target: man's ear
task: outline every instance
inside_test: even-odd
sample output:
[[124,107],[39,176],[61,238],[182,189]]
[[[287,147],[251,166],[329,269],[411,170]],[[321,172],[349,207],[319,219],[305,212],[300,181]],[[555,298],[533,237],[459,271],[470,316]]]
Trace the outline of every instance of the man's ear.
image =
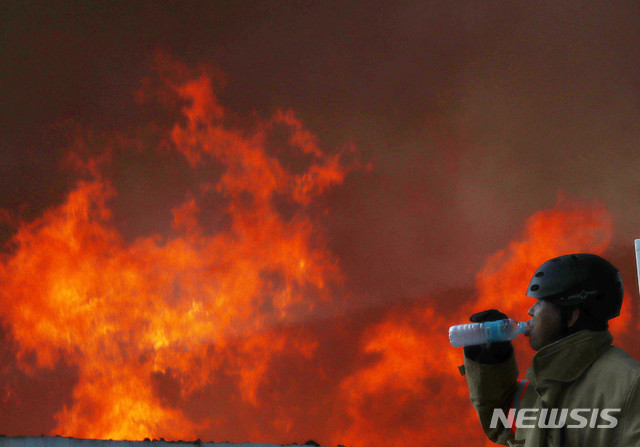
[[568,322],[567,327],[571,328],[577,321],[580,315],[580,309],[578,308],[574,308],[571,312]]

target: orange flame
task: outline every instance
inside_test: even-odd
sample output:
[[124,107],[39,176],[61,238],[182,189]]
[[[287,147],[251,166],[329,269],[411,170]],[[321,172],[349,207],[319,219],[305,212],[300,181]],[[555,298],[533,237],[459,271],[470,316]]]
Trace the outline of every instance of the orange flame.
[[583,252],[601,254],[610,244],[613,230],[611,216],[601,204],[581,206],[570,205],[561,197],[553,209],[536,212],[526,223],[523,237],[519,240],[511,242],[507,248],[495,254],[487,261],[487,265],[477,276],[477,287],[481,294],[475,305],[480,310],[498,308],[509,315],[522,320],[528,319],[526,312],[533,302],[524,295],[533,273],[546,260],[565,254]]
[[[116,227],[111,204],[120,195],[104,172],[114,154],[127,148],[121,135],[112,148],[84,162],[72,157],[91,177],[76,186],[61,205],[53,207],[33,222],[19,224],[14,217],[0,210],[0,218],[18,223],[11,250],[0,261],[0,317],[16,347],[17,367],[27,375],[45,374],[62,363],[72,366],[77,376],[69,403],[56,409],[54,434],[93,438],[134,439],[151,438],[283,442],[313,437],[326,444],[379,445],[482,445],[486,443],[467,395],[466,383],[457,370],[463,354],[448,344],[447,327],[465,322],[470,313],[494,307],[522,320],[529,304],[524,292],[534,269],[544,260],[562,253],[582,251],[601,253],[609,246],[613,229],[611,217],[601,205],[569,207],[562,200],[552,209],[535,213],[527,222],[523,235],[490,258],[476,279],[477,296],[441,305],[429,297],[409,304],[354,314],[345,313],[349,297],[338,262],[328,249],[319,220],[324,211],[318,203],[326,191],[343,183],[350,170],[364,168],[359,163],[344,161],[354,148],[333,152],[320,148],[315,137],[291,111],[278,111],[268,121],[254,117],[250,125],[231,115],[218,101],[216,90],[220,76],[210,69],[195,72],[161,55],[158,64],[159,80],[148,80],[137,96],[141,102],[156,100],[176,113],[175,124],[153,130],[161,135],[159,149],[181,154],[193,171],[207,165],[214,173],[196,184],[172,210],[172,232],[127,240]],[[218,198],[221,227],[211,228],[204,219],[211,196]],[[14,401],[9,387],[0,387],[0,407]],[[515,342],[522,366],[531,354],[521,340]],[[623,332],[631,328],[629,317],[621,317],[614,327]],[[137,151],[149,142],[133,141]],[[82,153],[81,139],[75,148]]]
[[[461,364],[460,353],[450,348],[447,335],[447,325],[443,317],[437,315],[433,309],[416,306],[415,308],[389,314],[385,321],[369,329],[365,335],[363,352],[377,359],[371,366],[365,366],[355,372],[342,383],[341,387],[352,423],[339,437],[351,445],[457,445],[470,443],[480,434],[478,426],[474,431],[475,414],[468,402],[468,396],[463,378],[459,376],[457,366]],[[460,427],[470,427],[469,431]]]
[[[477,297],[467,302],[447,318],[435,313],[433,306],[427,302],[389,314],[383,322],[369,329],[363,338],[363,352],[375,356],[375,361],[369,366],[361,367],[342,383],[342,390],[352,422],[340,437],[353,445],[412,445],[416,444],[443,445],[493,445],[482,432],[470,402],[465,380],[459,376],[457,368],[463,361],[461,350],[450,347],[446,335],[448,325],[465,323],[471,313],[495,307],[518,319],[524,320],[532,301],[524,295],[531,276],[541,263],[555,256],[572,252],[602,253],[610,243],[612,235],[612,219],[606,209],[599,204],[569,205],[562,198],[554,208],[536,213],[527,220],[522,236],[488,259],[485,267],[478,273],[476,283]],[[522,376],[531,362],[533,352],[523,338],[513,342]],[[622,316],[612,322],[612,331],[628,324],[631,318],[631,302],[627,296]]]
[[[205,182],[173,211],[175,233],[169,237],[153,236],[126,243],[113,226],[108,200],[116,194],[108,181],[100,178],[80,183],[64,203],[30,224],[22,226],[13,240],[17,250],[1,264],[2,318],[9,322],[23,360],[34,352],[38,367],[51,368],[62,359],[78,366],[79,378],[73,392],[73,404],[56,414],[58,435],[139,440],[145,437],[196,438],[199,433],[218,424],[215,420],[195,422],[181,409],[168,407],[154,387],[154,379],[173,379],[175,399],[184,399],[208,386],[221,368],[236,386],[242,402],[259,406],[258,390],[272,356],[286,349],[310,357],[315,347],[313,340],[289,339],[274,330],[276,325],[307,318],[323,302],[331,303],[331,284],[342,281],[338,268],[305,208],[328,188],[341,183],[351,167],[341,164],[341,153],[326,155],[292,112],[281,112],[249,133],[225,125],[225,109],[217,102],[210,77],[205,74],[183,83],[163,78],[165,85],[181,98],[183,122],[171,128],[169,140],[194,166],[216,160],[226,168],[218,180]],[[210,190],[220,192],[229,202],[223,211],[230,218],[229,228],[211,235],[200,225],[198,200]],[[278,158],[267,153],[265,141],[274,126],[286,128],[290,150],[309,155],[309,165],[295,174],[283,167]],[[288,220],[284,218],[273,203],[277,193],[298,208]]]

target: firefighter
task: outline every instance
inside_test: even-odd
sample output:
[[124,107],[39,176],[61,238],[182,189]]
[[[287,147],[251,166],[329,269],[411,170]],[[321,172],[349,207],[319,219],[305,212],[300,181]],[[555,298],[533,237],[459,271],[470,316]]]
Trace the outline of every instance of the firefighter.
[[[464,348],[464,366],[471,399],[487,437],[498,444],[529,447],[559,446],[618,447],[640,447],[640,363],[618,347],[612,346],[613,338],[608,329],[608,321],[618,316],[622,305],[623,289],[619,271],[605,259],[591,254],[572,254],[552,259],[542,264],[533,275],[526,294],[537,301],[529,308],[528,337],[531,348],[536,351],[525,380],[518,381],[518,371],[511,342],[501,342]],[[505,314],[495,310],[487,310],[470,316],[472,322],[492,321],[506,318]],[[511,415],[507,425],[498,415]]]

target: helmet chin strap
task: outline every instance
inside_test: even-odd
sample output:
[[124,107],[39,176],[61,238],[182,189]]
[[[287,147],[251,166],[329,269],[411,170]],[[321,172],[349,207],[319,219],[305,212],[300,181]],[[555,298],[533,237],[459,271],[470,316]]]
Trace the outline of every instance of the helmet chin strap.
[[[567,336],[585,329],[593,331],[602,331],[608,329],[608,322],[606,321],[596,319],[586,311],[584,309],[574,306],[569,306],[565,307],[561,307],[561,322],[563,333],[563,337]],[[573,310],[578,308],[580,313],[577,319],[573,325],[569,328],[569,323],[572,317]]]
[[569,323],[574,307],[560,307],[561,315],[561,323],[563,334],[563,338],[575,332],[575,327],[579,321],[576,321],[572,327],[569,327]]

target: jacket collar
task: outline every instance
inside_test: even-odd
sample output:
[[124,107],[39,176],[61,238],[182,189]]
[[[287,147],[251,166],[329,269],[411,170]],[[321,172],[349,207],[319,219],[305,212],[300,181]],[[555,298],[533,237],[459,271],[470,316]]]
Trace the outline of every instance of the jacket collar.
[[609,331],[595,331],[583,330],[548,345],[539,350],[534,356],[530,372],[532,382],[540,384],[542,381],[571,382],[580,377],[589,366],[605,351],[611,346],[613,338]]

